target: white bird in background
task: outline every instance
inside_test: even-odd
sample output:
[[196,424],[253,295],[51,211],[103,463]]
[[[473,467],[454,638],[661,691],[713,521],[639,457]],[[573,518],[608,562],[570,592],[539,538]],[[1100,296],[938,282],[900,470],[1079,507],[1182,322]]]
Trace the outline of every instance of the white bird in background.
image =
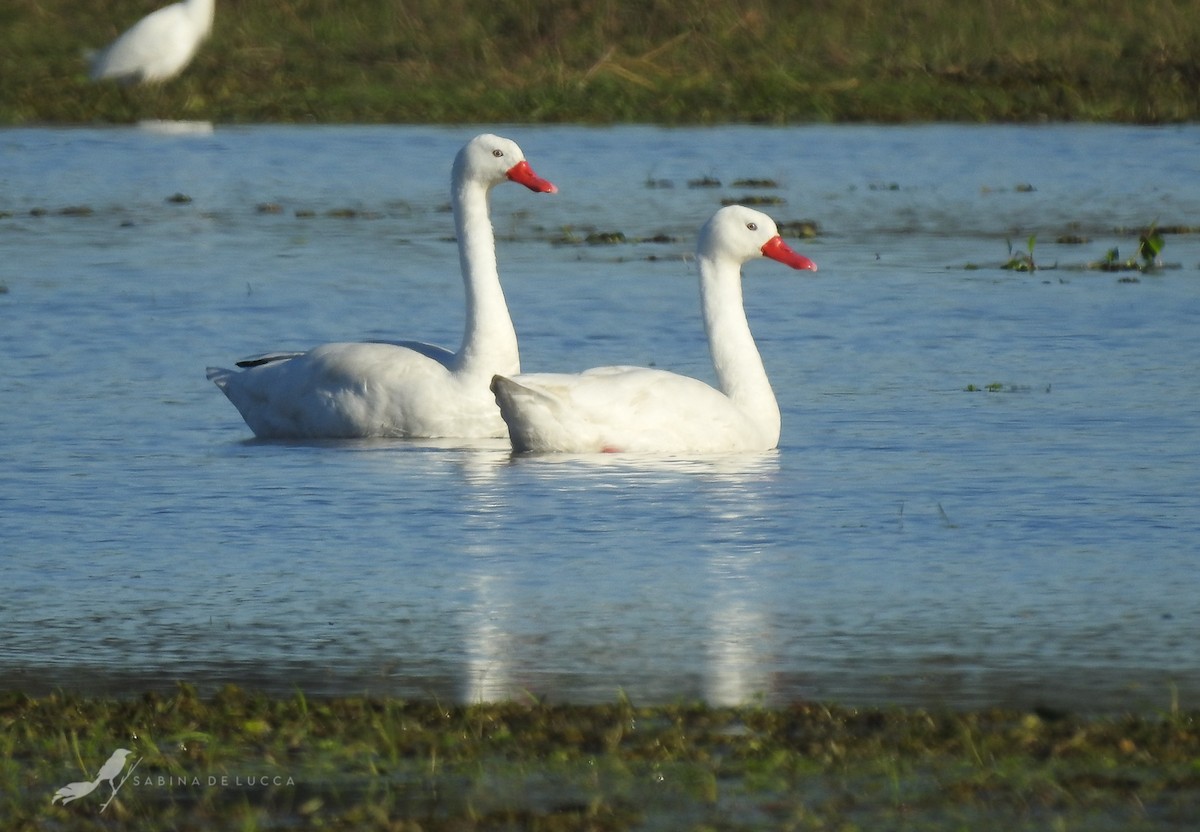
[[227,396],[259,438],[443,437],[472,438],[505,436],[506,429],[488,385],[495,373],[519,374],[520,362],[516,335],[499,280],[493,228],[489,216],[489,193],[495,185],[512,180],[536,192],[555,193],[558,188],[535,174],[516,142],[486,133],[471,140],[458,152],[452,168],[452,203],[460,261],[466,292],[466,327],[458,353],[420,342],[331,343],[303,352],[274,353],[237,362],[242,371],[208,367],[207,375]]
[[532,373],[509,377],[499,373],[491,385],[509,432],[514,452],[569,452],[705,453],[770,450],[779,444],[781,413],[748,324],[742,300],[741,264],[764,254],[793,268],[816,271],[816,265],[784,243],[771,217],[740,205],[721,208],[699,232],[697,256],[703,317],[719,390],[695,379],[656,369],[620,366],[594,368],[579,374]]
[[151,13],[127,30],[108,47],[93,58],[91,70],[91,80],[113,79],[126,83],[151,83],[165,81],[180,73],[193,58],[200,44],[210,33],[213,25],[215,0],[182,0]]
[[114,793],[116,792],[115,778],[125,769],[126,759],[132,752],[128,749],[118,748],[110,757],[100,769],[95,779],[91,781],[83,781],[71,783],[57,790],[52,798],[52,804],[61,801],[64,805],[89,794],[93,791],[103,782],[108,782]]

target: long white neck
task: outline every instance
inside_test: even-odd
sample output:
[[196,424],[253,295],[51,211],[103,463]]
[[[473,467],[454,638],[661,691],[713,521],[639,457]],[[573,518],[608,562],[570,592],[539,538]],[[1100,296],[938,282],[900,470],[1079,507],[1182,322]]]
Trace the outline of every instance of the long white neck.
[[777,443],[781,424],[780,410],[747,320],[743,304],[740,263],[726,258],[702,256],[697,259],[700,273],[702,311],[707,337],[719,387],[763,434],[765,438]]
[[215,10],[215,0],[186,0],[186,8],[189,16],[197,24],[202,38],[211,32]]
[[470,179],[461,182],[456,175],[452,197],[460,261],[466,292],[466,322],[463,340],[455,361],[454,371],[463,376],[491,376],[495,374],[511,375],[520,372],[517,339],[499,279],[493,228],[489,217],[488,188]]

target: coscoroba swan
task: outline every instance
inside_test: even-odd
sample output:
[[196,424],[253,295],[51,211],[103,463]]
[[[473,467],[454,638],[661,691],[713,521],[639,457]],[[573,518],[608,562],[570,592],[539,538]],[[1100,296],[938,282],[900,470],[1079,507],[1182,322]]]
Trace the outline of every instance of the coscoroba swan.
[[531,373],[510,377],[498,373],[491,386],[509,431],[514,452],[570,452],[705,453],[770,450],[778,445],[781,421],[779,408],[747,321],[742,300],[741,265],[749,259],[764,255],[797,269],[816,270],[815,264],[789,247],[779,235],[775,222],[766,215],[739,205],[721,208],[700,231],[697,248],[702,312],[719,389],[692,378],[656,369],[618,366],[591,369],[580,374]]
[[510,179],[536,192],[555,193],[557,187],[536,175],[515,142],[494,135],[480,135],[465,145],[455,159],[452,172],[452,202],[466,295],[466,327],[458,353],[419,342],[330,343],[305,352],[269,354],[237,362],[242,371],[209,367],[207,374],[238,409],[249,426],[259,438],[440,437],[467,438],[505,436],[506,429],[488,385],[494,375],[520,372],[517,339],[499,280],[494,235],[489,216],[488,199],[492,187]]

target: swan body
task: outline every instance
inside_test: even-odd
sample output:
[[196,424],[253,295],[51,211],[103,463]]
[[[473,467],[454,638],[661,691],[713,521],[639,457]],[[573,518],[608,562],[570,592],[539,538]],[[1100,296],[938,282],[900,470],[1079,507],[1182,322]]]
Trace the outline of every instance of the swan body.
[[122,34],[108,47],[93,58],[90,77],[94,80],[114,79],[126,83],[152,83],[165,81],[180,73],[191,61],[201,43],[212,31],[216,0],[182,0],[147,15]]
[[741,286],[741,264],[755,257],[766,256],[795,268],[816,271],[816,264],[785,245],[772,218],[744,206],[728,206],[718,211],[700,231],[697,253],[703,317],[719,386],[715,388],[696,379],[656,369],[624,366],[602,367],[576,374],[532,373],[509,377],[499,373],[490,385],[508,428],[514,452],[560,452],[705,453],[763,451],[777,447],[781,422],[779,408],[745,316]]
[[494,374],[519,374],[520,363],[516,336],[498,277],[494,235],[488,212],[488,196],[493,187],[510,179],[536,192],[556,193],[556,186],[533,173],[520,148],[513,141],[485,133],[466,144],[456,157],[452,173],[452,201],[467,302],[467,318],[463,341],[457,352],[418,342],[329,343],[305,352],[275,352],[238,361],[239,370],[208,368],[207,375],[235,405],[253,432],[260,438],[349,438],[353,437],[474,438],[505,436],[507,430],[488,386]]

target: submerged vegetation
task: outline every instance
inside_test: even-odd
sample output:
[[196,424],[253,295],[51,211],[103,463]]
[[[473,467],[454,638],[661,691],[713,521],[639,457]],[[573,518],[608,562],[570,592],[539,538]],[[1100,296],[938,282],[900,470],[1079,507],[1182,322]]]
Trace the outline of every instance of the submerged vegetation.
[[[694,829],[1064,829],[1121,830],[1182,828],[1200,814],[1200,737],[1195,714],[1173,709],[1158,716],[1075,717],[1059,713],[992,711],[962,713],[840,708],[804,703],[782,708],[639,707],[624,699],[608,705],[563,706],[534,701],[456,706],[393,699],[269,697],[229,687],[205,699],[185,685],[169,695],[153,694],[122,701],[65,696],[0,696],[0,813],[7,829],[90,829],[102,818],[127,830],[242,828],[401,830],[543,829],[547,830]],[[118,747],[130,751],[123,771],[88,794],[89,780]],[[84,794],[66,806],[50,798],[69,782]]]
[[214,33],[182,76],[159,87],[129,88],[88,82],[84,53],[102,47],[164,0],[7,0],[0,9],[0,124],[122,122],[147,118],[200,119],[221,122],[598,122],[712,123],[717,122],[1075,120],[1156,123],[1196,120],[1200,114],[1200,17],[1186,0],[998,0],[977,5],[938,0],[867,0],[798,4],[777,0],[665,0],[649,4],[569,0],[218,0]]

